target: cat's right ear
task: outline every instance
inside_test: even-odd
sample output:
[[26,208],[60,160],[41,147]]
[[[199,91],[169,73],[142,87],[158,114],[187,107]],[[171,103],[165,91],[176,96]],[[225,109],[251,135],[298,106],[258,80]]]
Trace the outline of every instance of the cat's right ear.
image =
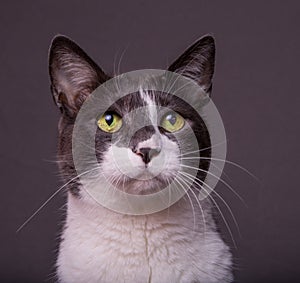
[[212,86],[212,80],[214,72],[215,54],[215,42],[213,37],[209,35],[206,35],[197,40],[196,42],[183,52],[183,53],[168,69],[169,71],[178,73],[195,81],[206,93],[210,94]]
[[51,88],[54,100],[57,106],[60,108],[61,112],[71,117],[75,116],[83,103],[90,93],[109,78],[101,69],[78,45],[68,38],[64,36],[56,36],[52,42],[49,53],[49,71],[51,82]]

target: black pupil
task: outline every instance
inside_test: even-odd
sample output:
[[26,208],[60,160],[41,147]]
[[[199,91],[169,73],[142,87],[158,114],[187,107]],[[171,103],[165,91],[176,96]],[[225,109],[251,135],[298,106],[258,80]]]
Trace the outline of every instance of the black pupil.
[[109,127],[113,122],[114,118],[113,119],[113,115],[108,113],[108,114],[105,115],[105,120]]
[[172,125],[175,125],[177,118],[176,120],[176,115],[174,114],[168,114],[166,118]]

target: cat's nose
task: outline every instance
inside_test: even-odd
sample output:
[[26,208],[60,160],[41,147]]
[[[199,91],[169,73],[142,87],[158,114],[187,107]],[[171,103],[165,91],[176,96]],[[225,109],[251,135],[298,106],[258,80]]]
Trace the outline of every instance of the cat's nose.
[[151,159],[159,154],[160,150],[159,148],[155,148],[145,147],[146,148],[141,148],[135,151],[134,151],[137,155],[141,156],[141,157],[145,164],[148,164],[151,160]]

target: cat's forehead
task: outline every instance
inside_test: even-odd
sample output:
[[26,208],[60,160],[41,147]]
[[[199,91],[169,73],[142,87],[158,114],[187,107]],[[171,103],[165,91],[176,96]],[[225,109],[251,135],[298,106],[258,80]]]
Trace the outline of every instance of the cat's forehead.
[[123,117],[129,113],[132,113],[131,117],[138,113],[140,117],[143,116],[150,118],[154,123],[150,123],[155,125],[155,117],[158,113],[162,114],[167,112],[168,110],[177,112],[185,118],[192,120],[198,120],[199,118],[194,108],[184,100],[177,96],[166,92],[150,90],[147,90],[140,88],[137,92],[126,95],[111,105],[108,110],[110,111],[114,111],[118,114]]
[[127,114],[139,108],[144,109],[146,115],[149,111],[149,109],[159,109],[160,107],[179,108],[181,103],[179,99],[172,95],[159,91],[147,90],[140,88],[137,92],[126,95],[121,98],[117,101],[112,104],[108,110],[112,110],[117,112],[118,114],[123,115]]
[[146,111],[147,107],[152,106],[157,106],[161,105],[159,99],[158,99],[154,97],[159,95],[158,94],[154,95],[154,93],[146,90],[140,89],[139,91],[124,96],[120,99],[111,105],[110,110],[113,110],[117,112],[122,115],[128,114],[129,113],[137,109],[142,108]]

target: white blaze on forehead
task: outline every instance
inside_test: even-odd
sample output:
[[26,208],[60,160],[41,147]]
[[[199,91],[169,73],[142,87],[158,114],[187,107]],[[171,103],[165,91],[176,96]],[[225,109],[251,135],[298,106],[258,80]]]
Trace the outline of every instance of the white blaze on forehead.
[[148,113],[151,122],[154,127],[158,130],[157,127],[158,123],[157,122],[157,106],[155,102],[151,97],[148,92],[140,88],[139,92],[141,97],[144,101],[148,109]]
[[154,134],[153,134],[151,138],[138,143],[138,149],[142,148],[146,148],[159,149],[160,151],[162,144],[160,134],[156,133]]

